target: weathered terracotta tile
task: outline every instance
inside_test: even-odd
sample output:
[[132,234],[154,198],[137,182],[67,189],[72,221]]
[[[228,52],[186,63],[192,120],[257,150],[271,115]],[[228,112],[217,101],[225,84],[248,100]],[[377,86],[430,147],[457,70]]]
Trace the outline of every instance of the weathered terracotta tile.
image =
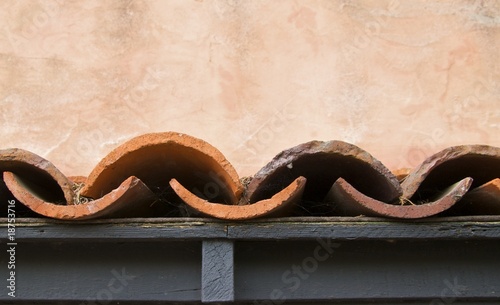
[[[184,134],[171,132],[147,134],[137,137],[120,146],[103,158],[87,178],[85,185],[81,191],[82,195],[93,198],[98,198],[114,189],[123,181],[131,176],[136,176],[154,192],[162,192],[164,188],[168,187],[168,183],[173,177],[183,183],[194,192],[198,192],[207,197],[217,197],[207,199],[219,199],[228,203],[235,204],[242,193],[243,189],[236,172],[232,166],[216,148],[201,140]],[[210,187],[217,188],[211,191]]]
[[25,188],[22,183],[16,175],[10,172],[4,172],[4,180],[14,196],[32,210],[41,215],[56,219],[71,220],[80,220],[96,218],[105,216],[110,217],[122,217],[153,216],[149,207],[154,200],[154,195],[139,179],[132,177],[127,179],[116,189],[111,191],[101,198],[83,203],[71,205],[60,205],[44,201]]
[[297,177],[291,184],[268,199],[264,199],[251,204],[241,205],[227,205],[208,201],[201,198],[192,193],[175,179],[170,180],[170,184],[174,190],[183,200],[187,204],[194,209],[206,215],[221,219],[232,220],[241,220],[252,219],[267,216],[283,215],[284,211],[288,210],[299,201],[303,193],[306,181],[305,177]]
[[72,181],[62,174],[52,163],[37,155],[28,151],[20,149],[7,149],[5,150],[0,150],[0,172],[10,171],[16,174],[22,182],[22,186],[38,197],[55,203],[73,205],[75,195],[72,189],[73,185]]
[[296,214],[353,216],[360,215],[400,218],[419,218],[437,215],[487,215],[500,214],[499,190],[500,148],[481,145],[471,145],[450,147],[430,157],[412,171],[407,169],[391,172],[380,162],[358,146],[338,141],[323,142],[315,141],[304,143],[280,153],[254,176],[243,183],[232,166],[216,148],[199,139],[181,133],[168,132],[143,135],[128,141],[103,158],[88,177],[76,176],[66,177],[50,162],[33,153],[18,149],[0,150],[0,169],[3,173],[0,198],[15,198],[37,214],[59,219],[73,220],[109,217],[189,216],[197,213],[227,220],[242,220],[260,217],[291,216]]
[[462,199],[452,208],[445,213],[448,215],[500,215],[500,178],[497,178],[475,188],[464,195]]
[[299,176],[304,176],[307,180],[300,208],[306,210],[307,214],[318,215],[331,214],[332,208],[329,204],[325,204],[323,201],[333,184],[340,178],[347,180],[362,193],[369,197],[384,202],[396,202],[402,192],[396,177],[380,162],[365,151],[354,145],[339,141],[322,142],[318,141],[311,141],[281,152],[275,158],[256,174],[248,186],[247,195],[250,203],[269,198]]
[[435,215],[448,209],[457,203],[468,190],[472,182],[472,178],[465,178],[445,190],[439,194],[438,198],[432,201],[420,204],[409,204],[403,200],[399,205],[398,203],[390,204],[380,201],[374,199],[365,195],[357,190],[345,180],[341,178],[336,181],[327,195],[325,200],[335,206],[335,211],[339,214],[345,216],[357,216],[361,215],[370,216],[378,216],[409,219],[422,218]]
[[429,199],[437,192],[444,189],[462,179],[466,177],[470,177],[474,180],[471,189],[482,185],[496,178],[499,178],[500,172],[500,148],[483,145],[464,145],[462,146],[455,146],[447,148],[429,157],[420,165],[413,170],[404,180],[401,184],[403,189],[403,197],[416,201]]

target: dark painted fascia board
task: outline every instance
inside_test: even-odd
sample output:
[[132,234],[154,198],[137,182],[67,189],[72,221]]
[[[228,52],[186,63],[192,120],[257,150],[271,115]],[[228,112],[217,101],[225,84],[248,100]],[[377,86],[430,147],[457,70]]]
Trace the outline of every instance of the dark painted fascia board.
[[[72,241],[116,241],[139,240],[149,241],[160,240],[199,240],[214,239],[247,240],[313,240],[317,238],[326,238],[342,240],[366,240],[389,239],[415,240],[422,239],[450,239],[455,240],[466,239],[500,239],[500,217],[496,216],[480,217],[452,217],[414,221],[387,221],[387,219],[363,217],[326,217],[304,218],[280,218],[248,222],[232,223],[200,218],[154,218],[112,219],[81,222],[77,223],[35,218],[16,219],[16,238],[18,242],[26,241],[63,240],[67,242]],[[7,219],[0,217],[0,231],[7,226]],[[0,238],[2,242],[7,240],[7,235],[3,234]]]

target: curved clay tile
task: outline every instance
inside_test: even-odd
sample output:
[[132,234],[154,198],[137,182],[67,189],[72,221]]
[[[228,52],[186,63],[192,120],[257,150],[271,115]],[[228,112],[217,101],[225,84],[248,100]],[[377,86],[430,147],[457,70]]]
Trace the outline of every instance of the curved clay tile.
[[[101,217],[179,216],[193,211],[221,219],[240,220],[265,216],[292,215],[294,209],[300,208],[311,215],[360,215],[402,218],[418,218],[436,215],[485,215],[500,214],[500,148],[478,145],[450,147],[430,157],[414,170],[392,173],[381,163],[359,147],[340,141],[321,142],[315,141],[302,144],[280,153],[251,179],[244,195],[242,185],[233,167],[218,150],[206,142],[184,134],[167,132],[143,135],[130,140],[114,150],[100,162],[88,177],[65,177],[54,165],[37,155],[20,149],[0,150],[0,172],[4,172],[0,187],[2,199],[12,195],[37,214],[60,219],[87,219]],[[398,178],[404,181],[398,184]]]
[[472,183],[472,178],[465,178],[441,192],[436,200],[428,202],[424,204],[409,204],[405,200],[398,204],[389,204],[370,198],[358,191],[342,178],[339,178],[334,184],[326,197],[326,201],[333,201],[337,203],[335,207],[337,213],[350,216],[362,215],[371,216],[380,216],[409,219],[422,218],[435,215],[447,210],[455,205],[458,199],[462,197],[467,191]]
[[20,149],[7,149],[5,150],[0,150],[0,172],[13,172],[18,176],[19,182],[24,188],[35,196],[43,200],[57,204],[74,204],[74,199],[75,195],[72,188],[74,183],[65,176],[51,163],[45,159],[31,152]]
[[1,153],[0,163],[6,185],[15,197],[38,214],[60,219],[85,219],[106,216],[110,217],[131,216],[161,216],[174,206],[178,208],[181,201],[169,185],[169,180],[175,178],[187,188],[203,198],[227,204],[237,204],[240,198],[243,188],[234,169],[219,151],[204,141],[179,133],[167,132],[163,133],[148,134],[134,138],[115,149],[98,164],[87,179],[80,177],[67,178],[46,160],[34,154],[19,150],[6,150]]
[[[67,178],[51,163],[38,155],[19,149],[0,150],[0,169],[3,173],[3,181],[11,194],[26,207],[37,214],[58,219],[86,219],[107,216],[119,217],[121,215],[135,215],[129,211],[137,211],[138,207],[142,207],[141,212],[144,216],[144,203],[151,204],[153,195],[139,180],[133,177],[126,180],[119,187],[98,200],[94,200],[81,204],[78,193],[74,191],[76,183],[81,183],[85,182],[85,177],[75,177]],[[22,210],[21,206],[17,206],[16,211]]]
[[282,152],[256,174],[248,186],[247,194],[249,202],[254,202],[271,197],[300,176],[306,177],[307,181],[302,199],[301,208],[314,215],[331,213],[340,198],[333,198],[333,202],[323,203],[333,184],[340,178],[349,181],[350,185],[365,195],[363,200],[371,200],[388,203],[397,202],[402,191],[396,177],[379,161],[357,146],[339,141],[322,142],[318,141],[313,141],[296,146]]
[[159,199],[157,206],[164,204],[165,208],[169,205],[178,206],[182,203],[169,185],[169,181],[174,178],[185,187],[202,198],[226,204],[237,204],[243,189],[236,172],[220,151],[206,142],[188,135],[172,132],[141,135],[127,142],[115,149],[104,158],[100,162],[91,173],[80,193],[84,196],[97,199],[117,188],[125,179],[134,176],[141,180]]
[[[487,211],[500,211],[497,198],[491,195],[496,189],[494,179],[500,177],[500,148],[482,145],[465,145],[447,148],[427,158],[423,163],[408,174],[401,183],[403,190],[402,203],[411,204],[414,208],[410,218],[415,218],[431,216],[442,212],[446,215],[470,215],[483,214]],[[466,179],[471,181],[465,183]]]
[[148,211],[152,211],[149,207],[154,198],[154,194],[137,178],[131,177],[125,180],[119,187],[96,200],[92,200],[85,203],[72,205],[59,205],[44,201],[25,188],[16,175],[10,172],[4,172],[4,180],[14,196],[32,210],[41,215],[53,218],[67,220],[80,220],[96,218],[104,216],[111,216],[116,217],[140,215],[143,216],[148,216]]
[[187,204],[194,209],[206,215],[221,219],[232,220],[240,220],[251,219],[266,216],[275,216],[281,212],[282,213],[289,209],[293,204],[300,200],[305,186],[306,179],[302,177],[298,177],[288,186],[270,198],[259,201],[251,204],[241,205],[226,205],[202,199],[185,188],[175,179],[170,180],[170,184],[174,190],[184,201]]
[[466,177],[470,177],[474,180],[470,188],[473,189],[487,183],[492,180],[500,177],[500,148],[483,145],[462,145],[447,148],[429,157],[406,177],[402,183],[404,197],[417,201],[426,200],[433,197],[438,192]]
[[443,213],[443,215],[451,216],[470,215],[500,215],[500,178],[499,177],[469,191],[451,208]]
[[[497,189],[492,179],[498,178],[500,174],[500,149],[495,147],[480,145],[467,145],[448,148],[426,159],[421,165],[404,177],[402,184],[403,194],[400,198],[400,205],[388,206],[376,201],[370,200],[358,190],[345,181],[339,181],[334,184],[326,199],[331,200],[338,198],[338,209],[349,215],[360,213],[367,215],[375,215],[402,218],[421,218],[435,215],[443,212],[448,215],[465,215],[478,214],[482,215],[500,212],[497,196],[492,195]],[[468,194],[469,189],[482,185],[484,185]]]

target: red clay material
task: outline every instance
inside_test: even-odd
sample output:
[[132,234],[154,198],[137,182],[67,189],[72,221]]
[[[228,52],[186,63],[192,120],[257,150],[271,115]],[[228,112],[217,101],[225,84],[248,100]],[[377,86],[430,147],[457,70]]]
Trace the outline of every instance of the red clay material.
[[72,189],[73,183],[56,168],[53,164],[41,157],[31,152],[20,149],[7,149],[5,150],[0,150],[0,172],[13,172],[18,176],[23,188],[30,192],[35,196],[51,203],[69,205],[74,204],[74,193]]
[[[0,186],[0,197],[5,201],[13,196],[37,214],[59,219],[77,220],[104,217],[189,216],[192,209],[199,213],[226,220],[241,220],[259,217],[304,215],[323,216],[339,215],[352,216],[361,215],[400,218],[420,218],[435,215],[500,215],[500,148],[481,145],[474,145],[450,147],[428,158],[413,171],[403,170],[392,173],[381,163],[365,151],[354,145],[338,141],[323,142],[315,141],[302,144],[280,153],[251,179],[245,192],[233,167],[217,149],[203,141],[184,134],[167,132],[143,135],[129,141],[114,150],[100,162],[88,177],[65,177],[54,165],[37,155],[20,149],[0,150],[0,172],[4,173]],[[31,211],[25,208],[26,215],[32,215]]]
[[119,186],[123,181],[131,176],[136,176],[155,193],[161,195],[165,202],[178,201],[169,187],[168,183],[173,177],[192,191],[207,199],[235,205],[244,190],[233,167],[217,149],[202,140],[183,134],[170,132],[141,135],[131,140],[115,149],[103,159],[90,174],[81,192],[84,197],[99,198]]
[[402,183],[403,193],[403,197],[416,201],[426,200],[433,197],[436,191],[442,190],[462,179],[466,177],[473,177],[473,183],[471,189],[482,185],[496,178],[500,178],[500,148],[496,147],[481,145],[465,145],[463,146],[456,146],[447,148],[426,159],[423,163],[408,175]]
[[500,178],[497,178],[468,192],[457,204],[446,213],[448,215],[500,215]]
[[333,185],[330,191],[326,196],[325,201],[334,206],[337,213],[343,216],[357,216],[361,215],[368,216],[379,216],[410,219],[422,218],[435,215],[448,209],[457,203],[467,191],[472,183],[472,178],[465,178],[442,192],[436,200],[422,204],[408,204],[408,202],[401,202],[401,204],[388,204],[369,197],[358,191],[343,179],[339,178]]
[[189,191],[185,188],[175,179],[170,180],[170,184],[176,193],[182,198],[184,202],[197,211],[216,218],[230,220],[241,220],[257,218],[267,216],[275,215],[280,212],[288,209],[299,201],[305,186],[306,178],[300,177],[293,181],[290,185],[279,192],[270,198],[246,205],[228,205],[210,202],[199,197]]
[[310,215],[328,215],[330,207],[325,206],[323,200],[332,186],[339,178],[343,178],[361,193],[376,200],[384,202],[396,202],[401,195],[402,191],[396,177],[379,161],[357,146],[339,141],[322,142],[318,141],[311,141],[281,152],[275,158],[256,174],[248,186],[247,194],[249,202],[254,202],[271,197],[289,184],[298,177],[303,176],[307,181],[300,208]]
[[110,217],[123,217],[152,216],[144,213],[154,200],[154,195],[141,181],[134,177],[128,178],[116,189],[108,193],[100,199],[90,201],[84,204],[66,205],[59,205],[44,201],[25,188],[16,175],[9,172],[4,172],[4,181],[14,196],[32,210],[39,214],[52,218],[66,220],[80,220],[96,218],[105,216]]
[[[14,196],[38,214],[60,219],[85,219],[106,216],[117,217],[121,215],[136,216],[147,216],[159,211],[157,215],[165,215],[167,209],[180,206],[180,200],[170,188],[168,182],[174,177],[203,198],[215,200],[227,204],[237,204],[241,196],[243,188],[234,169],[219,151],[204,141],[183,134],[167,133],[148,134],[133,139],[114,150],[98,164],[87,179],[80,177],[67,178],[46,160],[28,152],[17,150],[8,150],[2,151],[0,162],[3,171],[12,171],[16,174],[5,172],[4,179],[7,186]],[[81,203],[71,207],[65,206],[68,204]],[[63,191],[60,196],[56,197],[62,187]],[[83,183],[83,189],[78,190]]]

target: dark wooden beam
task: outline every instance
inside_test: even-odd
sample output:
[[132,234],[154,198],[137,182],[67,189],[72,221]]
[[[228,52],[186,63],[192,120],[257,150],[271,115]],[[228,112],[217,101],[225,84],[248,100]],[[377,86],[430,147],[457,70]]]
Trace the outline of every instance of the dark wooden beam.
[[[344,240],[356,239],[361,240],[398,239],[410,240],[431,239],[498,239],[500,235],[500,217],[470,217],[464,218],[458,217],[448,218],[443,221],[439,219],[411,221],[392,221],[385,219],[373,218],[341,217],[326,217],[324,218],[285,218],[247,222],[226,223],[209,219],[157,219],[151,218],[127,220],[121,219],[112,219],[104,221],[65,222],[36,219],[18,220],[17,224],[16,239],[20,241],[41,241],[45,240],[70,242],[95,241],[136,241],[226,239],[237,240],[261,240],[306,239],[326,238]],[[0,229],[7,226],[6,218],[0,220]],[[7,235],[2,234],[0,240],[6,241]]]
[[212,303],[215,302],[228,302],[234,300],[234,242],[227,240],[205,240],[202,245],[202,302]]

